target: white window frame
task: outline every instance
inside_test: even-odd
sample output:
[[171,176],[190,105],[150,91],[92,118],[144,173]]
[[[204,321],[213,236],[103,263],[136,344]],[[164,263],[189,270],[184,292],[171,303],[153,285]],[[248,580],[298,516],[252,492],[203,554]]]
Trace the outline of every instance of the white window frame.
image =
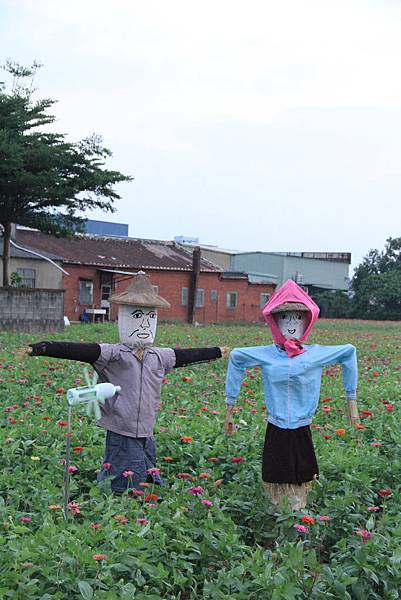
[[[226,307],[229,309],[236,309],[238,304],[238,292],[234,291],[230,291],[226,293]],[[232,303],[232,298],[236,299],[235,300],[234,305]]]
[[181,305],[183,306],[187,306],[188,304],[188,288],[186,287],[182,287],[181,290]]
[[205,293],[204,289],[200,288],[198,288],[196,289],[195,300],[195,308],[203,308],[204,306]]
[[[79,282],[79,304],[82,306],[92,306],[93,304],[93,282],[92,280],[80,279]],[[81,301],[87,298],[84,298],[82,293],[83,291],[84,284],[90,284],[86,286],[88,290],[89,289],[90,298],[90,302],[87,302]]]
[[260,307],[261,309],[264,308],[264,307],[270,298],[271,294],[267,293],[261,293],[260,296]]

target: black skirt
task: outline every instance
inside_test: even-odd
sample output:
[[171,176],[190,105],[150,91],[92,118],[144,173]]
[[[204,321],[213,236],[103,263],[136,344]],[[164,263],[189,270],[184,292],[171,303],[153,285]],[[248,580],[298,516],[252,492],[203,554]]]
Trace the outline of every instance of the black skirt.
[[282,429],[268,422],[263,452],[262,467],[262,477],[263,481],[271,483],[278,483],[301,484],[312,480],[318,478],[318,467],[313,444],[311,432],[309,426],[305,426],[294,429]]

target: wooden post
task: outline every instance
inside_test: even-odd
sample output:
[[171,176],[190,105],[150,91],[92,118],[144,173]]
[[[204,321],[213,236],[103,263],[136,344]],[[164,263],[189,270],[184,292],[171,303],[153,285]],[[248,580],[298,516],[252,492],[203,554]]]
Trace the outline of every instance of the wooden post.
[[196,304],[196,292],[198,285],[198,281],[199,277],[200,269],[201,252],[200,247],[195,247],[193,251],[193,257],[192,270],[190,274],[189,282],[188,297],[188,323],[193,324]]

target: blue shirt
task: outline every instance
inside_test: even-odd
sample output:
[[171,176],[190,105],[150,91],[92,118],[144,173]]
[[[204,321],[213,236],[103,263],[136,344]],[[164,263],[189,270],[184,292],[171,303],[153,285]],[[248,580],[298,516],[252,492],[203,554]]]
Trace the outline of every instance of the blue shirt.
[[278,427],[289,429],[293,429],[310,424],[318,406],[323,367],[337,363],[341,364],[344,389],[348,400],[356,399],[357,380],[358,374],[357,369],[356,348],[350,344],[334,346],[310,345],[302,347],[307,351],[291,358],[280,346],[274,344],[267,346],[236,348],[231,353],[227,372],[226,385],[226,404],[234,405],[239,394],[246,369],[257,367],[261,367],[265,400],[268,416],[267,420]]

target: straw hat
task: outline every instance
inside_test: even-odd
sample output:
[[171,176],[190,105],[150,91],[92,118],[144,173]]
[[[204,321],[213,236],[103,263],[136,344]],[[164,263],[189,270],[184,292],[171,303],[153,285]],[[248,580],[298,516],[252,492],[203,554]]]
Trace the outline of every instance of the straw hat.
[[301,311],[308,312],[309,310],[305,304],[297,302],[286,302],[271,310],[272,315],[273,314],[282,312],[295,311]]
[[119,294],[114,294],[110,296],[109,301],[116,304],[120,304],[157,308],[170,308],[170,303],[160,296],[156,294],[153,287],[150,282],[149,277],[142,271],[140,271],[134,275],[127,289]]

